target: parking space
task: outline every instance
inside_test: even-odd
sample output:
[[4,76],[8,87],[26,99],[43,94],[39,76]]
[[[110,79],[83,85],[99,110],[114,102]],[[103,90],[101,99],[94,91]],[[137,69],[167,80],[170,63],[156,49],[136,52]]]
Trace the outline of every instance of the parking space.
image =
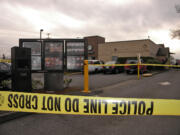
[[136,79],[132,80],[128,80],[122,83],[120,83],[111,87],[105,88],[103,90],[103,94],[102,92],[101,96],[118,97],[137,98],[150,98],[169,99],[180,99],[180,93],[179,86],[180,80],[179,82],[180,71],[172,70],[170,71],[164,72],[153,76],[151,77],[143,77],[142,79],[138,80]]

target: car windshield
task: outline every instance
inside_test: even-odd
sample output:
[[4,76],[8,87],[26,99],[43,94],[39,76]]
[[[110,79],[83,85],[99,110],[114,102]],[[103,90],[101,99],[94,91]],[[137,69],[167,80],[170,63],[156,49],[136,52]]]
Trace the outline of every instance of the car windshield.
[[9,65],[4,63],[0,63],[0,70],[6,71],[9,70],[10,65],[9,67]]
[[115,64],[117,62],[113,61],[109,61],[109,62],[104,63],[106,64]]
[[88,64],[100,64],[100,62],[98,61],[88,61]]
[[127,60],[127,64],[136,64],[137,62],[137,60]]

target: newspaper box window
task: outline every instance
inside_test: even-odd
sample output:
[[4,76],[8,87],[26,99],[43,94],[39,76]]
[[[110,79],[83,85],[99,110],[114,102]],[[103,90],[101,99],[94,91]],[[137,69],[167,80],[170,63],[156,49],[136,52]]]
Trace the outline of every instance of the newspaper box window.
[[67,63],[67,70],[71,70],[80,71],[83,69],[83,63],[85,56],[85,45],[84,41],[67,41],[66,43]]
[[42,48],[41,42],[23,42],[22,45],[22,47],[27,48],[31,48],[31,60],[32,70],[42,70],[41,62],[42,56],[41,49],[42,51],[41,47]]

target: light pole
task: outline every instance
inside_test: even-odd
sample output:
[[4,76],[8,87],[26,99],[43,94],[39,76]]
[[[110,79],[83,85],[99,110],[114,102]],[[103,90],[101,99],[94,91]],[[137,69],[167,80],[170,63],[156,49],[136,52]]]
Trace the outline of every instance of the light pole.
[[40,29],[40,39],[41,41],[43,29]]

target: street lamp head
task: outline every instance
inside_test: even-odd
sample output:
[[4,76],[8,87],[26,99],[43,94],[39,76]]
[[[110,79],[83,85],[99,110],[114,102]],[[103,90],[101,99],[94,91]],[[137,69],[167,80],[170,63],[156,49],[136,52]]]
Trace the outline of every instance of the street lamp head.
[[42,36],[43,29],[40,29],[40,38],[41,40]]

